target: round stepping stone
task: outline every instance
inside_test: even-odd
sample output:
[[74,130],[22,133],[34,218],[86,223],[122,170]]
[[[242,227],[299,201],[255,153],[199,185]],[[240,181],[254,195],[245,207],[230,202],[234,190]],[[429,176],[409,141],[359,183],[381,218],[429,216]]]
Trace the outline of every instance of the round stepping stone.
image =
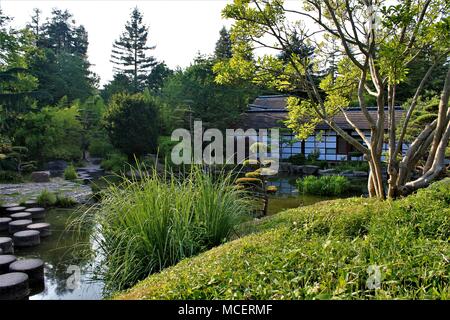
[[36,223],[34,224],[28,225],[27,228],[29,230],[35,230],[40,232],[40,237],[47,237],[51,235],[50,224],[48,223]]
[[29,288],[28,279],[29,279],[27,274],[19,272],[12,273],[8,273],[0,276],[0,300],[18,300],[25,299],[29,294]]
[[35,200],[28,200],[24,202],[24,205],[28,208],[29,208],[33,207],[37,205],[37,201]]
[[12,220],[11,218],[7,217],[0,217],[0,231],[5,231],[9,229],[9,224]]
[[30,286],[34,286],[37,284],[41,284],[44,280],[44,262],[40,259],[24,259],[22,260],[18,260],[10,264],[9,267],[10,272],[22,272],[28,275],[29,281]]
[[22,206],[18,206],[16,207],[11,207],[6,209],[6,213],[11,214],[21,212],[25,210],[26,209],[28,208]]
[[38,207],[36,208],[30,208],[25,210],[25,212],[28,212],[32,214],[32,219],[44,219],[45,217],[45,208],[42,208]]
[[5,213],[6,211],[6,209],[13,207],[18,207],[21,205],[17,203],[5,203],[7,204],[2,204],[0,207],[1,208],[1,212]]
[[16,261],[18,259],[13,255],[0,255],[0,275],[3,274],[8,273],[10,264]]
[[26,231],[21,231],[14,233],[13,238],[14,246],[17,247],[29,247],[36,246],[40,244],[40,232],[35,230],[24,230]]
[[0,237],[0,248],[1,254],[12,254],[14,251],[13,246],[13,242],[11,238],[7,237]]
[[15,213],[10,215],[10,217],[13,221],[15,220],[32,219],[32,214],[28,212],[18,212],[20,213]]
[[9,223],[9,233],[12,234],[13,234],[20,231],[26,230],[27,226],[31,224],[32,224],[32,220],[26,219],[22,220],[18,220],[12,221]]

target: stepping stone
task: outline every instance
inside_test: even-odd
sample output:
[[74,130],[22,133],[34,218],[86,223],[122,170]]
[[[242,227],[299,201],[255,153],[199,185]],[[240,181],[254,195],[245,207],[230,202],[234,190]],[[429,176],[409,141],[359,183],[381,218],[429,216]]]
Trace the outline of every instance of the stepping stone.
[[5,231],[9,229],[9,224],[12,220],[11,218],[7,217],[0,217],[0,231]]
[[44,279],[44,262],[40,259],[24,259],[22,260],[18,260],[10,264],[9,267],[10,272],[22,272],[28,275],[29,281],[30,286],[34,286],[37,284],[43,283]]
[[13,221],[15,220],[32,219],[32,214],[28,212],[18,212],[20,213],[15,213],[10,215],[10,217]]
[[8,273],[0,276],[0,300],[21,300],[26,298],[29,294],[29,288],[28,279],[29,279],[27,274],[19,272],[12,273]]
[[10,254],[14,253],[13,244],[13,242],[11,238],[7,237],[0,237],[0,254]]
[[10,264],[11,264],[17,260],[17,258],[13,255],[0,255],[0,275],[3,274],[8,273]]
[[30,199],[30,200],[25,201],[24,204],[27,208],[29,208],[33,207],[37,205],[37,201],[35,199],[33,200]]
[[40,232],[40,236],[41,238],[50,236],[51,235],[50,224],[48,223],[37,223],[29,225],[27,227],[28,230],[35,230]]
[[24,230],[26,231],[21,231],[14,233],[13,238],[14,246],[17,247],[29,247],[36,246],[40,244],[40,232],[35,230]]
[[1,212],[6,213],[6,209],[13,207],[18,207],[21,205],[17,203],[6,203],[8,204],[3,204],[0,206],[1,210]]
[[24,220],[19,220],[11,221],[9,224],[9,233],[12,234],[13,234],[20,231],[26,230],[27,226],[31,224],[32,224],[32,220],[26,219]]
[[45,208],[42,208],[38,207],[36,208],[30,208],[25,210],[25,212],[28,212],[32,214],[32,219],[44,219],[45,217]]
[[18,206],[16,207],[10,207],[6,209],[6,212],[7,214],[11,214],[21,212],[25,210],[26,209],[28,208],[22,206]]

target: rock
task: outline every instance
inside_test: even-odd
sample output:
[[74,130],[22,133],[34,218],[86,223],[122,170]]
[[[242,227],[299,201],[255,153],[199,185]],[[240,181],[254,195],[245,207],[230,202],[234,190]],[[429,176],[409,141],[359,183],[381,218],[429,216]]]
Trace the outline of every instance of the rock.
[[10,217],[13,221],[16,220],[22,220],[27,219],[31,220],[32,218],[32,214],[28,212],[18,212],[20,213],[15,213],[10,215]]
[[347,177],[353,177],[353,171],[351,170],[348,170],[341,172],[340,176],[341,175]]
[[13,242],[11,238],[7,237],[0,237],[0,246],[1,254],[12,254],[14,253]]
[[29,281],[30,286],[35,286],[35,285],[43,283],[44,279],[44,262],[40,259],[25,259],[23,260],[19,260],[14,262],[9,265],[10,272],[22,272],[28,275]]
[[66,161],[62,160],[54,160],[56,161],[51,161],[46,164],[46,166],[47,170],[52,171],[63,171],[67,168],[68,164]]
[[324,170],[319,170],[318,173],[320,175],[332,175],[336,174],[336,170],[334,169],[328,169]]
[[304,171],[303,172],[304,166],[300,165],[291,165],[291,173],[294,174],[302,174]]
[[24,273],[18,272],[8,273],[0,276],[0,300],[21,300],[26,298],[29,294],[28,275]]
[[13,238],[15,248],[16,247],[30,247],[35,246],[40,244],[40,232],[35,230],[24,230],[26,231],[22,231],[14,233]]
[[0,275],[3,274],[8,273],[10,264],[16,261],[17,260],[15,256],[11,255],[0,255]]
[[9,229],[9,224],[12,220],[12,219],[8,217],[3,217],[5,218],[0,218],[0,231],[5,231]]
[[303,173],[306,175],[313,175],[317,174],[320,168],[318,166],[310,165],[306,165],[304,166],[303,167]]
[[34,182],[40,183],[49,182],[50,180],[50,172],[48,171],[36,171],[31,173],[31,180]]
[[368,177],[368,173],[364,171],[353,171],[353,176],[356,177]]
[[41,238],[50,236],[51,235],[50,224],[46,223],[37,223],[29,225],[27,227],[28,230],[35,230],[40,232],[40,236]]
[[27,226],[31,224],[32,224],[32,220],[27,219],[25,220],[16,220],[9,223],[9,232],[10,234],[14,234],[20,231],[26,230]]

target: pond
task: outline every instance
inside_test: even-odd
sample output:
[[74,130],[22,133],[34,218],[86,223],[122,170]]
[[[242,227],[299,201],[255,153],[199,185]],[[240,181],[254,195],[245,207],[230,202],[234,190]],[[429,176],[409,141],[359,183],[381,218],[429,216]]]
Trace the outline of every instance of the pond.
[[[268,215],[272,215],[288,209],[311,205],[318,202],[322,201],[335,199],[340,197],[322,196],[299,194],[296,184],[296,180],[304,176],[285,176],[281,175],[270,179],[269,180],[267,185],[276,186],[278,190],[276,195],[269,197]],[[367,179],[363,178],[350,178],[354,190],[346,196],[359,196],[367,193]]]
[[87,228],[81,234],[74,231],[70,232],[66,230],[67,225],[77,216],[78,210],[83,210],[80,208],[75,209],[52,209],[47,211],[45,221],[51,224],[52,234],[50,237],[42,239],[39,246],[24,249],[18,248],[15,249],[14,255],[20,259],[27,258],[41,258],[45,263],[45,290],[29,297],[30,300],[53,300],[74,299],[78,300],[101,299],[102,295],[103,285],[101,281],[94,280],[93,273],[96,261],[94,257],[85,255],[86,249],[92,249],[92,244],[90,241],[91,229]]

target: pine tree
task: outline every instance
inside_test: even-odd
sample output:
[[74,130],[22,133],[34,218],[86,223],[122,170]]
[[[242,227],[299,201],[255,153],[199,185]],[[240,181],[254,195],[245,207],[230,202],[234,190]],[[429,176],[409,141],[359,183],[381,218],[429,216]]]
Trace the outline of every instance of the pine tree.
[[214,55],[216,59],[220,60],[229,59],[232,57],[232,44],[230,34],[228,30],[224,27],[220,30],[220,37],[216,44],[215,51]]
[[156,64],[155,57],[146,54],[148,51],[153,50],[155,46],[151,47],[147,46],[148,32],[148,27],[144,26],[142,21],[143,17],[137,7],[132,10],[131,19],[125,24],[125,30],[118,40],[114,41],[111,58],[111,62],[115,64],[115,71],[118,73],[124,73],[132,79],[134,88],[136,92],[144,88],[149,72]]
[[36,8],[33,9],[33,14],[31,17],[31,22],[27,24],[27,28],[29,28],[34,35],[36,40],[37,41],[38,41],[42,27],[41,15],[42,11],[40,9]]

